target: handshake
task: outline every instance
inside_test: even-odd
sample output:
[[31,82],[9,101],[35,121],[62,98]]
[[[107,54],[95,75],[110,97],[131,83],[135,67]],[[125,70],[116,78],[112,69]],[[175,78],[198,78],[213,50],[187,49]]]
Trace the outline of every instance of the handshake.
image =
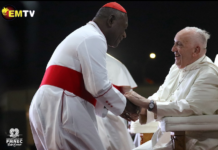
[[144,108],[148,107],[149,102],[150,101],[133,91],[131,91],[124,94],[125,98],[126,96],[127,101],[126,106],[123,112],[120,116],[128,121],[134,121],[138,120],[139,116],[141,113],[141,107]]

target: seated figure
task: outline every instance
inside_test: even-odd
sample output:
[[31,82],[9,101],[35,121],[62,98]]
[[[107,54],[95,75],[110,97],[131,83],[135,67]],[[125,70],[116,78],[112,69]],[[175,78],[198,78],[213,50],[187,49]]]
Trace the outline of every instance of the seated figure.
[[[207,41],[211,36],[204,30],[194,27],[186,27],[177,33],[174,39],[174,43],[172,50],[175,56],[175,62],[170,69],[169,73],[166,77],[164,82],[156,93],[146,99],[133,91],[126,93],[125,96],[136,105],[141,107],[140,123],[148,123],[154,120],[159,121],[164,117],[179,117],[199,115],[209,115],[218,114],[218,67],[206,56],[207,46]],[[186,150],[218,150],[218,131],[204,131],[196,132],[190,131],[185,133],[186,135]],[[151,140],[134,149],[137,150],[172,150],[172,143],[170,139],[169,133],[164,133],[163,134],[159,128],[154,134]],[[168,136],[164,135],[168,134]]]

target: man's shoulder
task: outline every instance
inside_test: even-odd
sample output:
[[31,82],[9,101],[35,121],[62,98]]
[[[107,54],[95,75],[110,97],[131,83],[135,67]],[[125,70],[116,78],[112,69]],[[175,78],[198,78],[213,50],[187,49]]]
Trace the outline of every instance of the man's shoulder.
[[92,26],[84,25],[86,26],[83,26],[79,28],[71,33],[72,36],[81,37],[85,40],[92,39],[92,38],[106,41],[104,37],[95,30],[94,30]]
[[218,67],[213,63],[209,62],[205,62],[205,63],[200,64],[200,68],[198,69],[200,69],[199,76],[201,78],[205,78],[205,80],[210,78],[210,79],[214,78],[218,78]]

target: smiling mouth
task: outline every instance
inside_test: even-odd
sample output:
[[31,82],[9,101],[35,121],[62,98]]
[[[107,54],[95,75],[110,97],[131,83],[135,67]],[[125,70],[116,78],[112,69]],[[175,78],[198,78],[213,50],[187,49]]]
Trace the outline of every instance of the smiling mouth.
[[180,55],[179,54],[175,54],[175,57],[180,57]]

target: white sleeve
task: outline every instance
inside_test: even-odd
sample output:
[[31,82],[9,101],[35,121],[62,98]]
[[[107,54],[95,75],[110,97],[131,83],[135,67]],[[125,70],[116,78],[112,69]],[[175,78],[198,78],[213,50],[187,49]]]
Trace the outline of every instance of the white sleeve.
[[[83,77],[85,84],[85,86],[88,92],[93,95],[100,104],[98,108],[100,109],[104,106],[106,106],[110,111],[116,115],[120,115],[123,111],[126,105],[126,100],[125,96],[120,93],[116,88],[114,88],[108,79],[106,67],[106,56],[107,46],[106,42],[103,37],[99,36],[91,36],[93,37],[89,37],[82,42],[78,47],[78,57],[81,65]],[[99,115],[99,111],[97,114]]]
[[106,116],[108,112],[108,111],[105,107],[104,109],[104,105],[99,101],[98,100],[95,107],[95,111],[96,115],[97,115],[101,117],[106,117]]

